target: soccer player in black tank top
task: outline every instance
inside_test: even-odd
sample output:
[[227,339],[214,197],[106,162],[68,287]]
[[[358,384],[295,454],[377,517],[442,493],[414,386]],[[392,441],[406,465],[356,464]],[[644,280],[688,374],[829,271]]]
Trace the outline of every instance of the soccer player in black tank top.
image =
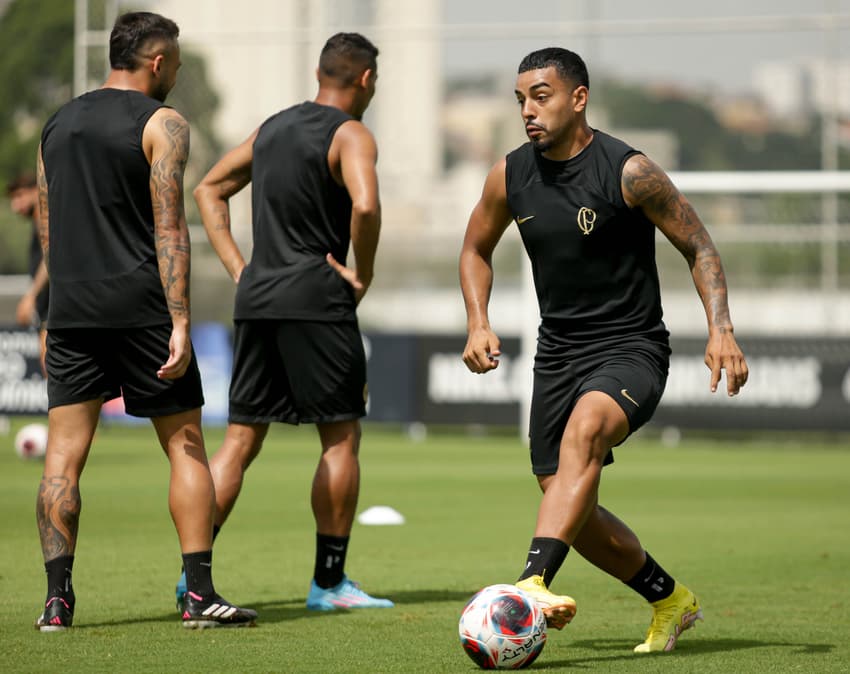
[[515,93],[530,141],[493,166],[468,225],[460,259],[461,283],[468,316],[468,340],[462,357],[470,371],[483,374],[497,367],[501,345],[488,320],[488,305],[493,275],[492,252],[511,221],[515,221],[531,260],[541,316],[535,365],[530,428],[532,466],[543,492],[535,532],[518,586],[530,593],[544,609],[549,625],[560,629],[575,616],[574,599],[553,594],[548,587],[572,546],[593,564],[627,584],[653,605],[653,619],[644,642],[633,649],[638,653],[672,650],[681,631],[703,616],[697,598],[656,563],[625,524],[597,503],[602,466],[611,460],[610,451],[650,418],[666,382],[669,348],[663,322],[654,252],[654,229],[659,228],[687,260],[708,320],[706,363],[711,371],[709,385],[714,392],[725,369],[728,395],[735,396],[747,380],[747,365],[734,337],[728,308],[726,282],[718,253],[695,211],[656,164],[624,143],[590,127],[584,117],[590,88],[586,68],[579,56],[565,49],[549,48],[530,53],[520,64]]
[[47,354],[49,420],[48,446],[37,502],[37,517],[48,582],[46,607],[35,625],[42,631],[62,630],[72,626],[75,598],[71,580],[81,502],[79,483],[104,401],[123,395],[127,413],[151,419],[171,466],[169,504],[189,577],[189,598],[181,615],[185,628],[254,624],[256,612],[232,605],[217,595],[212,582],[211,564],[214,488],[206,457],[200,423],[203,398],[199,372],[190,341],[189,268],[189,238],[183,210],[183,173],[189,149],[189,126],[177,112],[161,104],[175,83],[180,62],[177,25],[168,19],[145,11],[119,16],[110,36],[110,73],[102,88],[78,97],[61,108],[45,125],[38,154],[40,236],[47,267],[52,279]]
[[[391,607],[392,601],[369,596],[343,573],[359,488],[360,417],[365,415],[366,363],[355,310],[371,282],[380,224],[380,208],[375,164],[378,153],[373,136],[359,120],[374,95],[378,49],[357,33],[341,33],[329,38],[322,51],[318,70],[319,90],[315,100],[296,105],[271,116],[243,143],[226,155],[211,169],[194,192],[208,236],[230,276],[237,282],[233,374],[230,390],[229,423],[223,445],[210,461],[216,485],[217,528],[223,525],[238,497],[245,471],[259,452],[271,422],[316,423],[323,450],[312,486],[311,502],[317,529],[315,566],[307,602],[308,609]],[[253,253],[247,265],[231,234],[228,200],[250,182],[252,186]],[[350,242],[355,266],[344,266]]]

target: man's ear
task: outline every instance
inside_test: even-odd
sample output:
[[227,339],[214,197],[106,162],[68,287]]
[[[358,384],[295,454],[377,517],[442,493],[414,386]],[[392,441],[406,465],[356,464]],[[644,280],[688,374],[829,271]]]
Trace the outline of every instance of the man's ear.
[[358,83],[360,87],[364,89],[368,87],[369,81],[372,75],[373,71],[371,68],[366,68],[358,79]]
[[165,56],[163,54],[159,54],[151,60],[151,69],[154,75],[159,76]]
[[589,91],[587,87],[583,85],[579,85],[573,90],[574,108],[577,112],[585,109],[587,105],[589,96]]

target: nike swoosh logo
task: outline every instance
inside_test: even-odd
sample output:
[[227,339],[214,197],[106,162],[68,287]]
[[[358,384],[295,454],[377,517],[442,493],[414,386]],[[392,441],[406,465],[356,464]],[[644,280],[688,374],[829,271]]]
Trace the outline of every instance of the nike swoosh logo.
[[639,407],[639,405],[629,394],[627,390],[628,389],[623,388],[620,393],[628,400],[633,403],[636,407]]
[[540,554],[540,549],[537,549],[533,550],[529,550],[529,554],[535,554],[533,555]]
[[528,216],[519,218],[516,219],[517,224],[520,225],[536,217],[534,216],[536,215],[532,215]]
[[337,552],[341,552],[345,549],[343,545],[338,546],[334,545],[328,545],[328,548],[332,550]]

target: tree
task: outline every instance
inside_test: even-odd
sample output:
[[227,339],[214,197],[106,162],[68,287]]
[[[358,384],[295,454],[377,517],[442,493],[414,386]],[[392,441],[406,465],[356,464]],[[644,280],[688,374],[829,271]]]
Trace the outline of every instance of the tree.
[[73,65],[74,7],[68,0],[15,0],[8,7],[0,22],[0,42],[3,46],[3,57],[0,61],[0,173],[4,177],[22,170],[34,171],[36,150],[42,125],[53,111],[70,97],[72,89]]
[[[2,50],[0,61],[0,184],[21,171],[34,171],[36,154],[42,127],[52,113],[73,96],[74,27],[74,2],[70,0],[12,0],[0,18],[0,43]],[[197,182],[223,148],[213,129],[213,120],[220,100],[207,79],[204,59],[184,48],[178,83],[168,102],[184,115],[192,126],[192,146],[186,181],[189,187]],[[5,207],[0,214],[0,273],[22,273],[25,269],[27,229],[20,227]],[[190,197],[186,203],[189,221],[197,218],[194,202]],[[105,52],[101,62],[107,60]]]

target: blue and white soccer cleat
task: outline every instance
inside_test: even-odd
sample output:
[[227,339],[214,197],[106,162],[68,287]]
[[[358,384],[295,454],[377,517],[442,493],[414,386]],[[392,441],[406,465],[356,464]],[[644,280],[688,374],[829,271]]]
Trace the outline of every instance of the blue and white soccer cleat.
[[373,597],[361,590],[358,584],[343,576],[342,581],[334,587],[328,588],[321,588],[316,584],[315,580],[311,581],[310,591],[306,603],[307,608],[311,610],[328,611],[343,609],[374,608],[390,608],[395,605],[391,600]]
[[183,570],[175,588],[176,602],[177,610],[180,615],[182,615],[184,610],[185,596],[188,590],[185,570]]

